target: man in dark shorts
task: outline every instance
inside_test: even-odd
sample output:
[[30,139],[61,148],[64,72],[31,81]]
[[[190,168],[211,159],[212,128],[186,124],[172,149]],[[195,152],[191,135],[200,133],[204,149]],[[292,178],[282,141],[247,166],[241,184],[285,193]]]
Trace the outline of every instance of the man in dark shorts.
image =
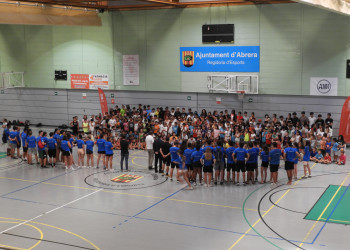
[[[226,149],[227,163],[227,170],[226,168],[227,176],[227,183],[231,182],[230,181],[235,183],[235,163],[232,155],[233,155],[235,149],[233,145],[234,145],[232,140],[231,140],[227,143],[229,143],[229,147]],[[232,179],[231,176],[231,170],[232,172]]]
[[270,172],[272,177],[273,183],[272,181],[271,185],[277,185],[278,171],[280,163],[280,158],[282,154],[281,150],[277,148],[277,144],[278,143],[274,142],[272,143],[272,147],[269,153],[270,168]]
[[286,184],[290,185],[292,184],[292,180],[294,167],[294,162],[297,157],[300,157],[300,155],[297,151],[297,149],[292,147],[292,143],[290,142],[288,142],[288,147],[284,149],[284,150],[285,170],[287,171],[288,181],[288,183]]
[[[160,153],[162,156],[163,161],[162,164],[162,169],[160,173],[162,173],[163,176],[164,174],[164,169],[167,177],[168,176],[169,168],[169,167],[171,163],[171,159],[170,152],[171,144],[169,142],[169,137],[166,137],[165,142],[163,142],[160,148]],[[166,170],[165,171],[165,166],[166,166]]]
[[242,172],[243,180],[243,185],[246,185],[246,178],[245,171],[246,173],[245,159],[246,157],[249,158],[249,155],[246,149],[243,148],[244,145],[242,141],[239,146],[239,148],[235,149],[234,154],[233,152],[233,157],[236,157],[235,171],[236,173],[236,185],[239,185],[239,172]]

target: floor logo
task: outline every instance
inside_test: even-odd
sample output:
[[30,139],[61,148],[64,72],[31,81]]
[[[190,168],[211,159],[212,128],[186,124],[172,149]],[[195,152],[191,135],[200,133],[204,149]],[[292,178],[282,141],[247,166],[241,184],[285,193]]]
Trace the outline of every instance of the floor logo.
[[145,176],[132,175],[125,174],[118,176],[110,180],[114,182],[126,183],[130,183],[138,180],[144,177]]
[[151,187],[159,185],[165,182],[168,178],[159,174],[149,171],[132,170],[128,171],[121,171],[116,170],[112,171],[103,171],[91,174],[85,178],[85,182],[89,185],[98,188],[108,189],[115,190],[122,190],[139,189]]

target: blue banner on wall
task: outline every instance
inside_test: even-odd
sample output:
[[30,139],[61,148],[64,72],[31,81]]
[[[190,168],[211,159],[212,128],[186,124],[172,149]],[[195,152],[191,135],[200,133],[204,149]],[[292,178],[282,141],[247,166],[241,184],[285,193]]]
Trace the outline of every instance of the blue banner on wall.
[[224,47],[180,47],[180,71],[183,72],[259,72],[260,54],[260,46],[226,46]]

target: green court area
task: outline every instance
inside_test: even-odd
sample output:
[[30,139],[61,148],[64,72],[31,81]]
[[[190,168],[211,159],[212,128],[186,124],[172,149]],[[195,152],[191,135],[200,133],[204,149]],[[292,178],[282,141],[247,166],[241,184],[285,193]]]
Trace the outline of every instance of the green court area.
[[[345,186],[330,185],[323,194],[306,216],[305,219],[309,220],[320,221],[326,221],[334,223],[350,225],[350,190]],[[340,199],[339,205],[337,204]],[[329,215],[331,217],[328,219]]]
[[7,156],[6,152],[0,152],[0,160],[2,158],[6,158]]

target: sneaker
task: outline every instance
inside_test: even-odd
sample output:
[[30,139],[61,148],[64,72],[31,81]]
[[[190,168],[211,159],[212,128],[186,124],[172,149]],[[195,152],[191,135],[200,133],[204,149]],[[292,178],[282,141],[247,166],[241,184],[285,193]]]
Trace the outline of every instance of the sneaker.
[[69,167],[65,166],[65,169],[68,170],[68,168]]
[[203,186],[203,183],[199,183],[200,186]]
[[169,174],[167,173],[166,172],[165,176],[169,177]]
[[204,184],[205,187],[209,187],[208,184]]
[[311,174],[310,176],[309,174],[308,178],[312,178]]
[[223,185],[224,183],[225,182],[220,182],[220,185]]
[[210,187],[213,187],[214,186],[212,182],[210,185]]
[[247,182],[243,182],[243,186],[246,186],[247,184]]
[[303,176],[302,179],[307,179],[308,177],[307,176]]
[[194,181],[193,186],[197,186],[197,183],[195,182]]
[[193,189],[192,185],[191,187],[186,188],[186,190],[193,190]]
[[297,180],[299,178],[295,177],[294,176],[294,180]]
[[217,185],[217,181],[215,181],[214,184]]
[[170,181],[173,181],[173,178],[170,178]]
[[240,186],[240,183],[238,182],[235,183],[236,186]]

